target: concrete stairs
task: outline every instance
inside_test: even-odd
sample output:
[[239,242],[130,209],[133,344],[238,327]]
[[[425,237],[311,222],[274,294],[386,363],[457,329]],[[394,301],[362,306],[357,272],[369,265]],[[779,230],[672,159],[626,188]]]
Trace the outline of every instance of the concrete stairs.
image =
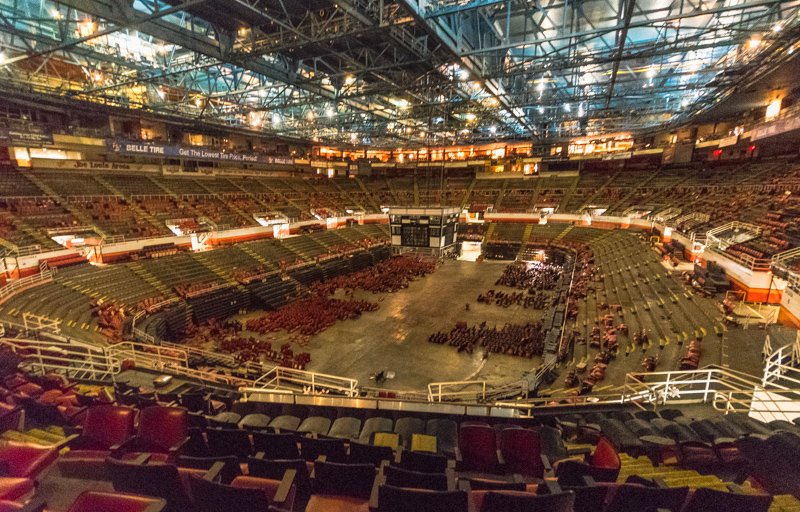
[[564,211],[569,203],[577,188],[581,176],[575,176],[575,177],[569,188],[567,192],[563,197],[559,204],[558,211]]
[[[128,201],[128,207],[135,212],[137,216],[144,219],[155,228],[166,230],[165,224],[148,212],[139,206],[133,201]],[[118,197],[123,198],[125,197],[121,191],[100,176],[95,176],[94,180]]]
[[473,178],[468,187],[461,201],[460,205],[460,209],[463,210],[468,203],[472,193],[478,179]]
[[393,187],[392,188],[391,179],[390,181],[387,177],[383,177],[386,183],[392,197],[395,205],[399,205],[401,203],[400,202],[396,193]]
[[419,206],[420,202],[420,194],[418,181],[416,175],[414,176],[413,185],[413,202],[414,206]]
[[165,194],[170,196],[176,199],[179,199],[179,196],[165,185],[152,177],[148,176],[149,181],[151,182],[164,192]]
[[230,274],[213,262],[209,261],[203,252],[193,253],[193,259],[199,263],[219,277],[227,283],[232,284],[237,284],[235,280],[230,276]]
[[494,231],[496,226],[496,224],[494,223],[490,223],[488,228],[484,236],[484,242],[490,242]]
[[497,197],[494,202],[495,212],[499,209],[506,194],[509,180],[503,180],[502,186],[500,191]]
[[357,177],[354,177],[355,180],[361,190],[365,195],[368,199],[372,207],[376,212],[380,212],[380,206],[361,180]]
[[574,225],[570,224],[555,237],[554,238],[551,243],[554,244],[559,243],[568,233],[574,229]]
[[532,195],[531,201],[528,208],[529,210],[535,208],[536,203],[539,197],[544,179],[542,178],[537,178],[536,186]]
[[365,206],[361,203],[347,191],[340,186],[335,179],[330,181],[341,195],[345,197],[349,201],[351,206],[355,206],[359,209],[366,211]]
[[275,266],[274,264],[263,257],[255,251],[247,244],[238,244],[237,247],[251,257],[268,268],[271,268]]
[[534,228],[534,224],[527,224],[523,233],[522,240],[518,253],[518,257],[524,253],[526,246],[532,234]]
[[586,199],[585,203],[578,209],[581,210],[587,206],[593,204],[594,200],[611,184],[615,181],[624,170],[625,167],[621,168],[604,182],[590,197]]
[[52,198],[57,200],[60,204],[65,209],[83,224],[89,226],[93,226],[93,229],[100,235],[105,237],[106,233],[96,226],[91,217],[81,210],[74,207],[34,174],[31,173],[26,175],[28,179],[32,182],[46,194]]
[[18,229],[36,241],[40,245],[43,247],[49,247],[56,243],[40,231],[32,227],[25,222],[22,217],[17,217],[12,220],[17,229]]
[[225,204],[225,206],[235,213],[240,217],[246,220],[250,223],[256,223],[251,214],[250,216],[243,210],[234,204],[226,200],[224,196],[218,195],[217,192],[210,188],[204,183],[200,180],[192,180],[202,188],[214,196]]
[[658,175],[658,171],[651,174],[648,178],[643,181],[639,183],[634,187],[632,187],[630,191],[616,202],[609,206],[607,213],[609,214],[613,214],[632,197],[641,189],[646,186]]
[[155,276],[150,272],[139,262],[135,261],[130,264],[129,267],[134,273],[166,297],[170,298],[175,296],[172,290],[169,288]]

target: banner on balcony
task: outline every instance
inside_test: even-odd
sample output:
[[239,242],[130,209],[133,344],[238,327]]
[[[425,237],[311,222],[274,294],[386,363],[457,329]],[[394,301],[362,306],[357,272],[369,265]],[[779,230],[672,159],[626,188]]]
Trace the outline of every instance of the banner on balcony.
[[198,148],[144,141],[135,142],[116,140],[107,140],[107,148],[110,153],[129,156],[136,155],[152,156],[166,158],[178,158],[194,160],[215,161],[243,163],[254,163],[290,165],[294,163],[293,158],[224,151],[213,149]]

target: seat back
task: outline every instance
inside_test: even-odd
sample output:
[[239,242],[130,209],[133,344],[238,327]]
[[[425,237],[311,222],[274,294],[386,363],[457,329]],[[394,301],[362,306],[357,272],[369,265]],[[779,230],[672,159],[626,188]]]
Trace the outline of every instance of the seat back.
[[694,491],[682,510],[682,512],[767,512],[770,507],[772,500],[772,496],[767,494],[737,494],[705,488],[699,488]]
[[496,437],[494,429],[487,425],[462,425],[459,431],[459,447],[462,459],[460,469],[464,471],[495,472],[498,464],[497,455]]
[[589,476],[598,482],[616,482],[619,475],[620,470],[595,466],[576,460],[567,459],[561,461],[555,468],[555,474],[560,485],[565,486],[577,486],[584,485],[584,476]]
[[86,491],[81,493],[69,509],[68,512],[95,512],[102,511],[125,512],[159,512],[165,509],[167,504],[165,499],[160,498],[130,494],[126,494],[92,491]]
[[596,467],[608,469],[614,469],[619,470],[621,467],[621,461],[617,451],[611,441],[606,438],[601,436],[591,457],[591,464]]
[[378,502],[378,512],[406,512],[410,511],[417,512],[468,512],[468,494],[464,491],[433,491],[429,490],[401,488],[382,484],[379,489]]
[[188,414],[186,409],[179,407],[152,406],[142,409],[140,413],[138,429],[138,435],[140,443],[152,451],[168,452],[170,448],[180,445],[188,435]]
[[248,431],[234,428],[210,428],[206,430],[207,444],[210,456],[234,456],[243,459],[252,454],[252,448]]
[[241,512],[261,512],[267,510],[271,502],[267,493],[271,492],[273,496],[280,484],[280,480],[262,479],[272,485],[265,489],[259,488],[240,488],[207,480],[197,475],[190,475],[190,485],[195,504],[195,510],[199,512],[226,512],[230,511]]
[[276,433],[255,431],[252,432],[254,449],[255,453],[263,452],[266,459],[293,459],[301,457],[297,446],[297,439],[295,435],[290,433]]
[[352,497],[366,500],[370,497],[376,473],[375,467],[370,464],[343,464],[331,462],[315,461],[314,466],[314,474],[313,489],[315,494],[323,494]]
[[167,501],[167,510],[175,511],[191,510],[191,503],[182,485],[176,465],[162,463],[146,464],[141,464],[131,461],[123,461],[108,457],[106,461],[114,489],[120,492],[139,494],[162,498]]
[[385,446],[377,446],[366,444],[351,442],[348,460],[351,463],[368,463],[378,467],[382,461],[390,461],[394,460],[394,453],[391,447]]
[[444,473],[447,468],[447,457],[443,455],[438,455],[422,452],[403,451],[401,457],[399,467],[407,470],[431,473]]
[[484,512],[573,512],[574,493],[570,491],[554,494],[537,495],[532,493],[513,491],[488,491],[483,498],[479,511]]
[[414,471],[403,469],[393,465],[389,465],[384,468],[385,484],[390,486],[410,488],[425,489],[437,491],[444,491],[448,490],[448,479],[446,474],[442,473],[429,473]]
[[108,449],[115,445],[121,444],[134,435],[134,423],[136,411],[127,407],[108,405],[97,405],[89,408],[86,413],[83,430],[81,436],[81,448],[88,449]]
[[608,494],[606,506],[603,512],[654,512],[658,509],[667,509],[673,511],[679,511],[688,493],[688,487],[664,488],[653,487],[631,484],[621,484],[611,488]]
[[346,447],[344,439],[318,439],[306,437],[300,437],[299,440],[301,456],[306,460],[310,461],[314,461],[322,455],[326,456],[327,460],[334,462],[343,462],[346,458]]
[[52,447],[14,441],[7,441],[0,449],[0,461],[2,464],[4,472],[4,476],[19,478],[27,478],[35,480],[42,471],[55,461],[58,455],[58,450]]
[[510,428],[500,431],[500,449],[507,467],[510,472],[538,478],[542,478],[544,471],[544,465],[541,458],[542,453],[539,433],[533,430],[518,428]]

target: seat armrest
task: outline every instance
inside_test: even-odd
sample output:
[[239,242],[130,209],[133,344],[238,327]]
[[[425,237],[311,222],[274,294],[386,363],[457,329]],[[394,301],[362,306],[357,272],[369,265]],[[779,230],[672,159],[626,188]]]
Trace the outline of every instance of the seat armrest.
[[167,502],[163,499],[159,499],[159,503],[153,503],[147,506],[142,512],[160,512],[166,508]]
[[297,471],[294,469],[287,469],[284,474],[280,484],[273,498],[273,503],[281,508],[285,504],[289,496],[289,494],[293,486],[295,486],[295,482]]
[[255,454],[254,458],[263,460],[265,457],[265,453],[264,451],[260,451]]
[[44,499],[40,497],[35,497],[26,504],[22,506],[22,508],[18,509],[18,512],[45,512],[46,503]]
[[583,475],[583,480],[586,486],[590,487],[596,485],[596,481],[593,477],[588,475]]
[[567,449],[567,453],[569,456],[582,455],[586,455],[591,454],[591,448],[589,447],[580,447],[576,448],[573,448]]
[[505,465],[505,461],[500,449],[497,449],[496,452],[496,456],[498,463],[500,466],[504,466]]
[[468,493],[471,492],[471,482],[467,479],[458,479],[457,484],[458,490],[460,490]]
[[203,475],[203,479],[207,481],[214,482],[218,480],[221,472],[225,466],[225,462],[221,461],[216,461],[208,471]]
[[737,494],[748,494],[744,488],[740,485],[733,483],[729,483],[727,486],[728,490],[732,493]]
[[713,440],[712,444],[715,446],[722,444],[731,444],[735,443],[735,439],[734,438],[726,437],[721,437]]
[[554,471],[551,463],[550,462],[548,457],[544,454],[540,454],[541,461],[544,469],[544,477],[550,476],[554,476]]
[[453,491],[457,490],[456,482],[456,477],[455,470],[451,468],[446,468],[445,472],[447,479],[447,491]]
[[118,445],[111,447],[112,457],[116,458],[120,455],[128,451],[134,451],[133,449],[136,445],[139,439],[135,436],[128,439],[122,443]]
[[666,482],[663,477],[652,477],[651,479],[656,486],[657,488],[664,489],[668,488],[668,486]]
[[562,489],[556,479],[545,479],[543,482],[547,489],[549,494],[558,494],[562,493]]
[[377,510],[379,501],[379,492],[380,486],[385,483],[385,479],[384,468],[388,465],[388,461],[382,461],[379,470],[376,474],[373,484],[369,500],[369,510]]
[[455,459],[456,463],[464,462],[463,461],[463,460],[461,452],[459,448],[457,446],[455,449]]
[[183,449],[187,445],[190,440],[190,436],[186,436],[183,440],[176,445],[169,448],[168,452],[169,458],[175,458]]
[[78,434],[72,434],[52,446],[58,450],[59,450],[67,446],[73,447],[71,446],[76,443],[76,441],[82,437]]

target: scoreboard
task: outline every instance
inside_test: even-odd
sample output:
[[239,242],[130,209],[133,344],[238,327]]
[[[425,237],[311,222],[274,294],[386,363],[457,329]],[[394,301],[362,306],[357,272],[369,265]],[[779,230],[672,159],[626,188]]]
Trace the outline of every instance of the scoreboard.
[[400,248],[421,248],[432,249],[438,252],[456,244],[458,224],[460,210],[456,208],[407,208],[389,208],[389,215],[392,246]]

